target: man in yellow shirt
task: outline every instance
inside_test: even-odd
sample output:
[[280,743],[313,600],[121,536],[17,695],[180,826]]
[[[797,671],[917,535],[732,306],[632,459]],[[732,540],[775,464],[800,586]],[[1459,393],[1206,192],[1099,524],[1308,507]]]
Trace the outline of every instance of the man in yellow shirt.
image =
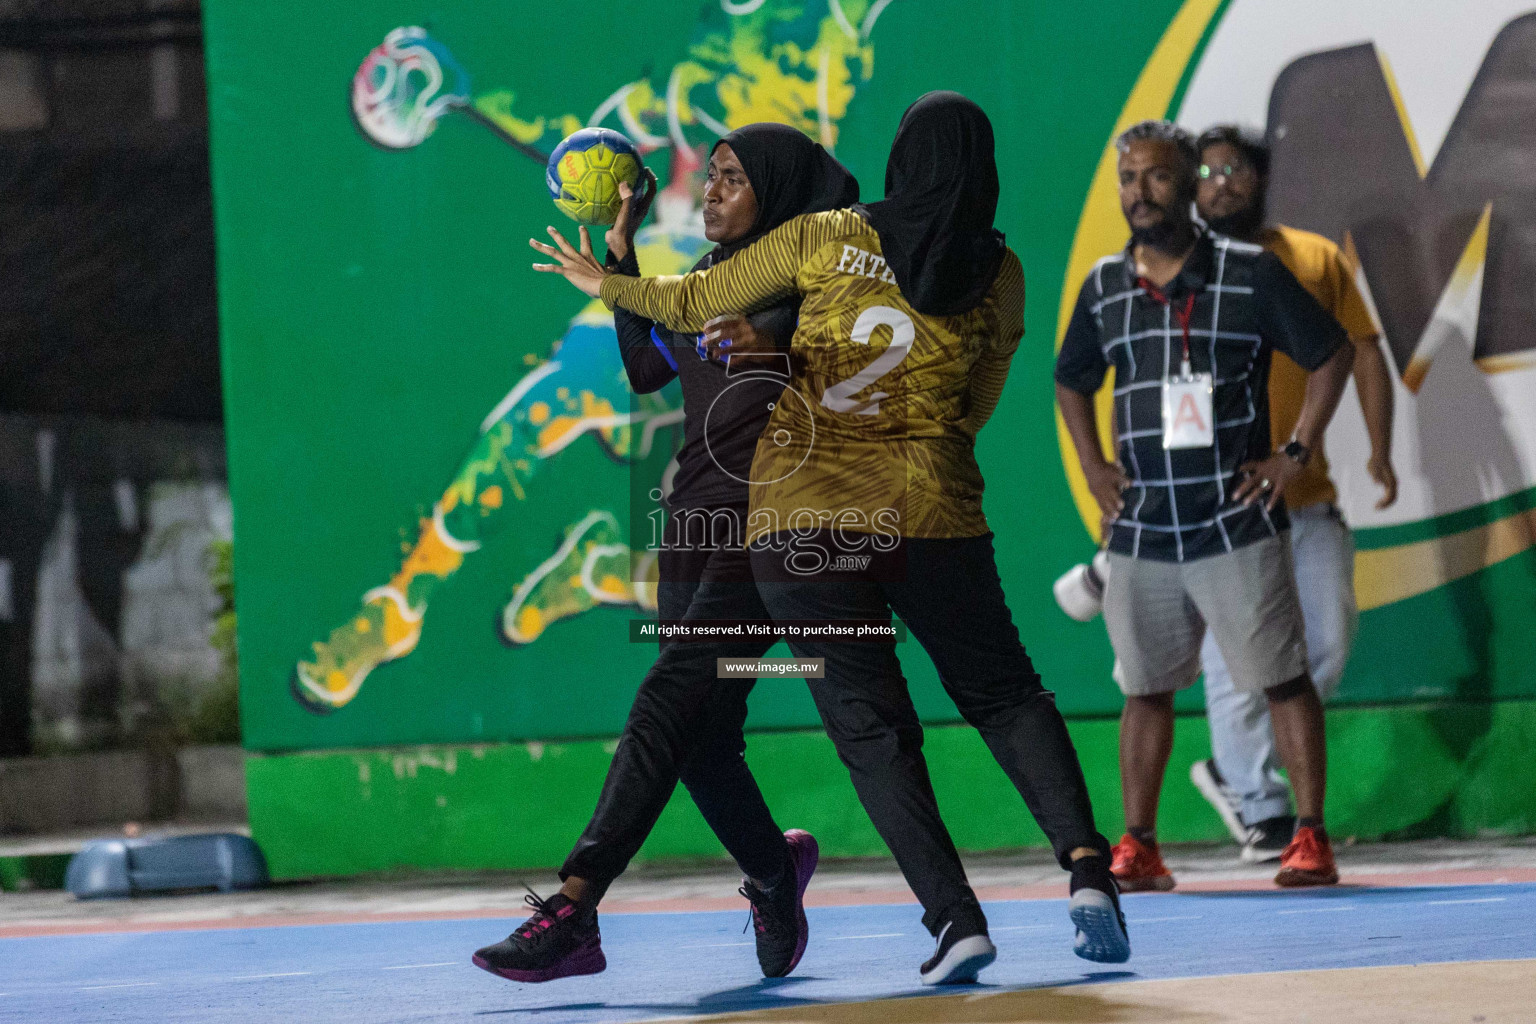
[[[1354,266],[1336,244],[1323,236],[1284,226],[1265,227],[1265,197],[1270,151],[1260,135],[1228,124],[1206,129],[1197,142],[1200,157],[1197,210],[1214,232],[1259,245],[1274,253],[1311,295],[1341,323],[1355,347],[1354,374],[1372,448],[1367,470],[1384,491],[1378,508],[1395,502],[1397,485],[1390,458],[1393,390],[1376,325],[1356,284]],[[1287,786],[1277,770],[1274,736],[1265,699],[1237,691],[1219,650],[1208,633],[1202,650],[1208,715],[1214,758],[1194,763],[1190,776],[1242,846],[1242,860],[1257,863],[1279,857],[1296,827]],[[1283,494],[1292,522],[1291,537],[1312,679],[1325,701],[1338,687],[1359,620],[1353,585],[1354,544],[1336,506],[1337,496],[1323,452],[1317,450]],[[1303,399],[1307,373],[1284,353],[1275,352],[1269,381],[1271,436],[1278,443],[1294,434]]]

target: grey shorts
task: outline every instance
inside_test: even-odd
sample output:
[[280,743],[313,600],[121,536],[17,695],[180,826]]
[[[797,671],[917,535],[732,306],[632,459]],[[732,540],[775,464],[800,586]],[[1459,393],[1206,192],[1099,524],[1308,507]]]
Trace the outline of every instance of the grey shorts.
[[1298,596],[1289,532],[1229,552],[1181,564],[1112,554],[1102,611],[1117,659],[1115,678],[1125,695],[1144,696],[1172,692],[1193,685],[1201,672],[1201,647],[1207,628],[1227,664],[1235,690],[1254,694],[1304,675],[1308,669],[1303,616]]

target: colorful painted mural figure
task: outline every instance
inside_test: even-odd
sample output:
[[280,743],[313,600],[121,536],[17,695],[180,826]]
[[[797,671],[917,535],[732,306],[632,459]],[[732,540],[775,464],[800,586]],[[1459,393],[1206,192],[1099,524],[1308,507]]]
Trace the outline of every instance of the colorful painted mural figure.
[[[442,117],[468,117],[542,165],[546,150],[584,123],[620,129],[646,153],[670,157],[670,176],[635,244],[645,274],[684,273],[708,248],[700,217],[703,153],[713,139],[749,122],[780,121],[798,128],[830,149],[858,84],[869,81],[873,68],[872,29],[891,0],[826,0],[826,4],[723,0],[706,8],[683,61],[616,89],[584,122],[570,113],[543,115],[518,109],[509,89],[474,93],[469,75],[443,43],[416,26],[396,28],[363,61],[353,78],[350,106],[363,137],[384,149],[407,150],[427,142]],[[484,420],[475,446],[420,525],[419,535],[389,582],[364,592],[360,610],[296,664],[292,677],[293,694],[310,709],[327,713],[351,702],[375,667],[408,655],[420,640],[431,596],[522,503],[537,499],[532,487],[540,464],[590,434],[618,464],[642,461],[682,422],[681,398],[675,382],[654,395],[632,394],[620,358],[611,313],[595,300],[579,312],[545,361],[529,356],[530,370]],[[613,511],[592,510],[574,519],[554,553],[516,584],[499,620],[502,637],[512,645],[532,644],[551,624],[607,604],[655,610],[654,555],[631,550]]]

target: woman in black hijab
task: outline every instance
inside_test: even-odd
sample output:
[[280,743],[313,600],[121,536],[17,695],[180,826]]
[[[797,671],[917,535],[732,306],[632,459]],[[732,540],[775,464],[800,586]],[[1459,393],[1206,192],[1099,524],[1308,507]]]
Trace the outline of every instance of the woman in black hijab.
[[979,106],[958,93],[938,91],[926,94],[905,111],[890,152],[885,181],[886,199],[856,207],[879,234],[882,252],[908,302],[921,314],[945,316],[966,312],[978,306],[995,281],[1006,247],[1003,234],[993,227],[999,194],[992,125]]
[[[475,964],[514,981],[542,981],[604,969],[595,910],[610,882],[622,872],[649,833],[679,780],[685,784],[703,816],[746,875],[741,892],[751,902],[760,965],[766,977],[786,976],[797,964],[809,938],[802,896],[818,858],[815,840],[805,831],[780,832],[743,757],[747,699],[756,679],[719,680],[713,656],[671,674],[649,673],[635,699],[592,819],[560,872],[565,886],[553,897],[533,903],[536,914],[506,940],[477,952]],[[666,500],[669,516],[659,557],[658,620],[769,621],[753,581],[744,542],[753,451],[788,375],[758,368],[748,377],[729,377],[724,358],[707,358],[697,335],[676,333],[620,308],[614,321],[627,374],[635,393],[652,393],[677,378],[683,391],[684,441]],[[858,200],[858,184],[842,165],[802,133],[782,124],[748,124],[720,140],[710,154],[703,209],[706,237],[718,244],[699,261],[695,271],[726,261],[772,229],[801,214],[848,207]],[[786,348],[795,326],[799,301],[792,298],[747,317],[730,317],[720,326],[756,348]],[[649,172],[644,196],[626,196],[619,219],[607,235],[610,267],[638,277],[633,237],[657,188]],[[746,639],[727,652],[734,658],[760,658],[776,641]]]
[[[631,387],[637,394],[652,393],[678,378],[684,397],[684,440],[667,502],[671,511],[727,508],[741,512],[737,525],[745,524],[751,461],[773,398],[769,381],[726,391],[727,369],[722,352],[705,359],[697,334],[673,332],[623,308],[615,309],[615,326]],[[775,123],[756,123],[738,129],[717,142],[710,154],[702,211],[706,237],[718,244],[695,264],[695,271],[721,263],[790,219],[803,214],[847,208],[858,201],[858,182],[837,160],[795,128]],[[791,297],[749,317],[727,316],[716,327],[745,348],[786,349],[795,326],[799,301]],[[653,176],[645,195],[626,199],[626,208],[607,235],[609,265],[623,275],[639,276],[632,239],[656,192]],[[671,616],[663,598],[660,619],[680,618],[692,595],[692,586],[676,594],[679,614]],[[697,567],[674,565],[673,581],[696,580]],[[668,586],[667,558],[662,558],[662,587]]]
[[[884,200],[861,207],[793,218],[723,264],[683,278],[630,279],[604,274],[587,251],[533,243],[559,263],[537,268],[560,273],[588,294],[688,331],[729,310],[753,310],[798,293],[804,300],[791,351],[798,359],[789,385],[806,400],[778,402],[757,449],[750,534],[751,567],[766,606],[777,621],[902,621],[933,659],[941,683],[1013,782],[1071,876],[1069,912],[1077,955],[1097,962],[1122,962],[1131,955],[1105,839],[1097,830],[1080,764],[1061,715],[1022,646],[999,579],[973,440],[994,410],[1023,331],[1024,280],[1020,262],[993,226],[999,193],[991,126],[978,106],[955,93],[929,93],[907,110],[892,146]],[[996,956],[984,917],[937,807],[921,751],[922,732],[892,643],[851,643],[801,635],[788,641],[797,659],[823,659],[826,678],[807,682],[861,801],[925,909],[923,921],[937,940],[934,954],[919,970],[925,985],[970,980]],[[814,439],[800,448],[781,439]],[[804,522],[829,526],[807,533]]]

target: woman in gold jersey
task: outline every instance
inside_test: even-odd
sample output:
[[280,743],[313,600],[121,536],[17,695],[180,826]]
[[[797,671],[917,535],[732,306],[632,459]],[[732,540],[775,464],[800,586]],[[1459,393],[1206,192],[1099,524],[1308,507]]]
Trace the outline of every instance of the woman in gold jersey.
[[[581,290],[682,331],[705,330],[706,345],[732,355],[732,313],[750,312],[797,293],[803,301],[791,348],[793,374],[757,444],[748,532],[753,572],[766,607],[779,623],[888,625],[898,615],[934,660],[944,687],[1021,793],[1071,877],[1074,950],[1086,959],[1122,963],[1131,952],[1108,863],[1109,844],[1097,830],[1079,763],[1062,718],[1021,644],[1004,597],[981,501],[983,481],[974,456],[974,437],[995,407],[1023,329],[1023,278],[1019,261],[993,226],[999,189],[991,125],[978,106],[955,93],[929,93],[907,110],[893,142],[882,202],[791,219],[722,265],[681,278],[624,278],[602,272],[583,230],[580,252],[550,229],[555,245],[531,243],[558,262],[536,267],[563,275]],[[796,657],[824,659],[825,678],[808,681],[819,712],[868,813],[920,901],[938,949],[920,970],[924,984],[970,980],[996,956],[986,923],[937,807],[921,748],[922,731],[891,641],[873,642],[804,635],[789,642]]]

